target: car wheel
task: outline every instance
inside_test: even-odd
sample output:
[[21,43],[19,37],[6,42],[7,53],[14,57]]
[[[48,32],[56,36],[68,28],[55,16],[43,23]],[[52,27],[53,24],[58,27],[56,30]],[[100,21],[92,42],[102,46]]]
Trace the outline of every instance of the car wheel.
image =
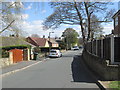
[[60,58],[59,54],[58,57],[59,58]]

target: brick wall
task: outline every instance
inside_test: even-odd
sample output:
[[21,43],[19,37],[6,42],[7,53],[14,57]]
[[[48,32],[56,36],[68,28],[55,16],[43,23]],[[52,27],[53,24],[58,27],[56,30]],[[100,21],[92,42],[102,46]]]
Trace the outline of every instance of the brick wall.
[[97,74],[95,75],[99,75],[97,76],[101,78],[99,79],[106,80],[117,80],[119,79],[118,75],[119,77],[118,73],[119,75],[118,69],[119,71],[119,66],[117,65],[108,65],[107,61],[100,58],[96,56],[91,54],[85,50],[84,50],[82,55],[85,62],[90,69],[95,73]]
[[0,58],[0,68],[8,66],[12,64],[13,64],[13,53],[11,52],[9,52],[9,58]]
[[10,58],[0,58],[0,68],[8,66],[12,64],[12,62],[8,59]]

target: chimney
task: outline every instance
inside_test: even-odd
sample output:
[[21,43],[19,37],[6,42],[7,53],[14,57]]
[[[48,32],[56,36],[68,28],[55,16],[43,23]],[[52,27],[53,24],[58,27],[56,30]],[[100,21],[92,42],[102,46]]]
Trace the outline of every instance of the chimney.
[[43,38],[45,38],[45,35],[43,35]]

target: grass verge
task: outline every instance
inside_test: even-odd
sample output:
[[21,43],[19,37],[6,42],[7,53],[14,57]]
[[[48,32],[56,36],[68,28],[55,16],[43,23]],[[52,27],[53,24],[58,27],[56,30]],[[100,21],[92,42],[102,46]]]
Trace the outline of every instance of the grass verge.
[[120,90],[120,81],[111,81],[109,85],[110,88],[115,88],[119,90]]

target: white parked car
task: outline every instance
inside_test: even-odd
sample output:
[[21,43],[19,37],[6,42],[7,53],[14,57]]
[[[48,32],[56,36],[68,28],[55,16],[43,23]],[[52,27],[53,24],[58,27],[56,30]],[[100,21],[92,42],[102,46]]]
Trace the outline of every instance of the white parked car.
[[61,54],[60,50],[52,49],[51,51],[50,49],[49,57],[62,57],[62,52]]
[[78,46],[74,46],[70,49],[73,50],[79,50],[79,47]]

